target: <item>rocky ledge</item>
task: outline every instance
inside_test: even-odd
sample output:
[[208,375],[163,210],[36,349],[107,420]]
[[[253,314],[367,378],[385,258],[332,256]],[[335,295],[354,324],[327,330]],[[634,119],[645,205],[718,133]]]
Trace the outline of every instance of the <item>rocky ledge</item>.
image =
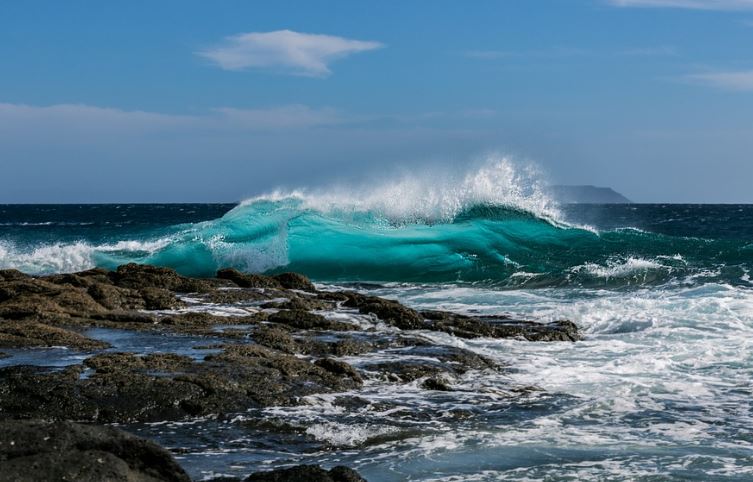
[[[0,420],[0,482],[64,481],[183,482],[190,482],[190,478],[167,451],[154,443],[112,427],[86,425],[69,422],[50,422],[22,420]],[[316,465],[304,465],[272,471],[253,473],[244,482],[354,482],[365,481],[356,472],[345,467],[335,467],[328,471]],[[214,479],[228,482],[242,480],[231,478]]]
[[[310,394],[356,391],[368,380],[399,384],[418,382],[427,391],[453,391],[453,379],[471,370],[496,371],[505,369],[494,361],[470,351],[433,342],[425,333],[438,332],[461,338],[511,338],[543,342],[573,342],[580,338],[576,325],[565,320],[547,324],[505,316],[469,316],[443,311],[417,311],[394,301],[353,291],[320,290],[304,276],[290,272],[269,276],[222,269],[211,279],[188,278],[166,268],[129,264],[112,271],[97,269],[76,273],[33,277],[14,270],[0,270],[0,348],[4,357],[0,375],[0,479],[24,481],[24,467],[34,467],[41,479],[186,480],[187,476],[160,447],[107,428],[70,423],[125,423],[179,420],[205,415],[219,416],[264,407],[298,405]],[[95,332],[102,329],[151,334],[188,336],[206,341],[194,354],[158,349],[151,352],[121,351]],[[314,465],[249,476],[254,481],[278,480],[347,481],[363,479],[343,467],[326,471]],[[63,347],[82,354],[81,361],[50,367],[14,363],[14,358],[33,348]],[[159,471],[133,458],[134,453],[162,466]],[[231,307],[231,317],[206,308]],[[355,365],[345,360],[358,354],[366,361]],[[393,357],[367,357],[373,353],[400,354]]]

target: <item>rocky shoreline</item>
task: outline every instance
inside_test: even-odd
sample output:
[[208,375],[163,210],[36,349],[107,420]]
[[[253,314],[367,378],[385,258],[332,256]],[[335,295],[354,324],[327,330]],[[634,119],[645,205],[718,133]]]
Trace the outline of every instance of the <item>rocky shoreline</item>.
[[[467,349],[436,343],[420,333],[433,332],[460,338],[515,338],[540,342],[572,342],[581,338],[577,326],[566,320],[546,324],[500,316],[469,316],[443,311],[417,311],[393,301],[349,290],[320,289],[300,274],[254,275],[223,268],[211,279],[188,278],[166,268],[129,264],[112,271],[97,269],[76,273],[33,277],[14,270],[0,270],[0,456],[0,480],[191,480],[167,451],[152,443],[106,425],[189,420],[199,417],[217,417],[257,409],[300,405],[311,395],[349,393],[341,402],[346,407],[359,403],[358,390],[372,379],[395,385],[417,383],[426,391],[453,392],[455,379],[468,371],[491,372],[505,369],[496,362]],[[203,341],[189,352],[160,347],[150,352],[121,351],[101,337],[91,335],[96,330],[123,330],[129,333],[188,336]],[[249,475],[247,480],[363,481],[353,470],[342,467],[327,470],[309,465]],[[82,355],[80,362],[52,367],[13,362],[33,350],[40,352],[57,346]],[[400,353],[393,357],[375,357],[373,362],[353,366],[347,358],[377,353]],[[233,312],[218,313],[220,306]]]

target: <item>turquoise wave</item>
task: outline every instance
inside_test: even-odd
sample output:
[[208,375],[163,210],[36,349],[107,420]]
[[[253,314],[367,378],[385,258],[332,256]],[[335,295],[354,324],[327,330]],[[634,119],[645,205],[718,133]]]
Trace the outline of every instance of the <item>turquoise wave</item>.
[[210,276],[220,267],[230,266],[249,272],[298,271],[320,281],[427,282],[481,282],[504,286],[638,286],[672,282],[707,282],[746,283],[747,272],[753,264],[753,250],[750,244],[734,240],[716,240],[660,235],[632,229],[620,229],[603,232],[565,224],[547,216],[511,206],[483,203],[471,204],[444,218],[419,215],[385,216],[381,210],[337,207],[316,208],[299,196],[258,199],[238,206],[219,219],[195,224],[173,226],[160,233],[160,242],[151,241],[150,249],[94,250],[93,257],[96,265],[110,267],[132,261],[172,267],[183,273],[196,276]]

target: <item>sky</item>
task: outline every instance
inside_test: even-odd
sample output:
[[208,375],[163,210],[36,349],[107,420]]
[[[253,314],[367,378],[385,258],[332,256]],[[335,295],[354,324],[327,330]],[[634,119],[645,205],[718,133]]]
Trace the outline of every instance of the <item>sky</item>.
[[637,202],[753,202],[753,0],[379,0],[272,1],[132,0],[126,2],[27,0],[2,4],[0,17],[0,203],[113,202],[232,202],[279,188],[316,187],[333,183],[366,182],[407,172],[419,175],[441,167],[468,168],[491,156],[508,156],[522,165],[536,164],[552,183],[609,186]]

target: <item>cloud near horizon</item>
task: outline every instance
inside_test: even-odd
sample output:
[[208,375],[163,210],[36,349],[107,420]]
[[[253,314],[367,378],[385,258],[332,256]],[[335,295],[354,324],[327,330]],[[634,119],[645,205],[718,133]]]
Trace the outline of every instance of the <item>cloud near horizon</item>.
[[683,77],[688,81],[726,90],[739,91],[753,91],[753,70],[748,70],[744,71],[737,71],[715,72],[692,74]]
[[240,71],[254,68],[271,70],[294,75],[313,77],[325,77],[331,74],[329,64],[335,60],[347,57],[353,54],[378,49],[385,46],[380,42],[349,39],[330,35],[301,33],[289,30],[281,30],[269,32],[251,32],[226,37],[222,45],[195,52],[199,56],[209,60],[224,70]]
[[680,8],[702,10],[720,10],[724,11],[747,10],[753,10],[753,0],[608,0],[609,4],[619,7],[669,8]]

